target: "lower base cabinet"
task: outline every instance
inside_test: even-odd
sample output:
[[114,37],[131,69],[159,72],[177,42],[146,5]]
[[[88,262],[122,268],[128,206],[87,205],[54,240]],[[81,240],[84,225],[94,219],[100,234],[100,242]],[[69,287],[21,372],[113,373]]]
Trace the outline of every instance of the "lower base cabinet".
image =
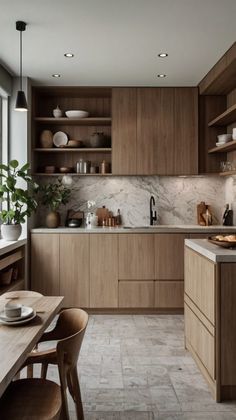
[[119,281],[119,308],[154,308],[154,281],[136,281],[132,280],[130,281]]
[[181,281],[155,281],[155,289],[154,294],[155,298],[155,302],[154,304],[155,308],[166,308],[179,309],[183,308],[184,300],[184,282],[180,280]]

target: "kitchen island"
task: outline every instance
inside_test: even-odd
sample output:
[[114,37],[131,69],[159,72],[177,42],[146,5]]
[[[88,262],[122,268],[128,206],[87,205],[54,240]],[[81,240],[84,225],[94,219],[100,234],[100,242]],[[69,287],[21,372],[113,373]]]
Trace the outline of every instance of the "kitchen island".
[[184,302],[185,322],[185,346],[191,353],[208,383],[216,401],[231,400],[236,398],[236,284],[236,250],[222,248],[209,242],[207,239],[185,239],[185,246]]

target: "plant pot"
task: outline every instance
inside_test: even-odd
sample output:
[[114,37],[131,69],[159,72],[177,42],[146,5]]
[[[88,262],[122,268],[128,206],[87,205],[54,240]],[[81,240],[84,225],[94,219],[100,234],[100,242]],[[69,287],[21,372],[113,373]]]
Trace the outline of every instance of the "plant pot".
[[49,228],[57,228],[60,224],[60,215],[59,213],[55,211],[51,211],[51,212],[47,214],[46,219],[46,226]]
[[19,224],[2,224],[1,227],[1,232],[2,238],[6,240],[7,241],[17,241],[19,238],[21,234],[22,230],[22,226]]

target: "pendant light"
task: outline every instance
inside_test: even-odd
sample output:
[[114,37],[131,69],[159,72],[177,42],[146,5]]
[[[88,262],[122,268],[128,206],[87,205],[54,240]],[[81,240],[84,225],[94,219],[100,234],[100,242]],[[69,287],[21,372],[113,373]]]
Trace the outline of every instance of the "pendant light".
[[26,27],[26,23],[22,21],[17,21],[16,24],[16,30],[20,32],[20,89],[17,93],[16,103],[15,108],[16,111],[27,111],[27,103],[26,99],[25,94],[22,88],[22,32],[25,31]]

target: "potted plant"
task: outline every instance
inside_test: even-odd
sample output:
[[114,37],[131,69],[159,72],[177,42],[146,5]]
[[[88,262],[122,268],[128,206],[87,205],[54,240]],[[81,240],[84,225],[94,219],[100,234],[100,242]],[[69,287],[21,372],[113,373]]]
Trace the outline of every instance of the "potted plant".
[[[28,163],[19,168],[19,162],[16,160],[11,160],[8,165],[0,164],[0,175],[2,179],[0,187],[0,202],[6,202],[6,208],[2,208],[0,212],[0,218],[3,222],[1,229],[1,234],[4,239],[9,241],[18,240],[22,230],[21,224],[26,222],[26,217],[28,217],[37,209],[37,203],[34,196],[39,186],[33,181],[31,176],[27,173],[30,166]],[[20,187],[18,183],[24,181],[25,181],[25,189]]]
[[50,210],[46,217],[46,226],[49,228],[57,228],[60,224],[60,215],[58,209],[61,204],[66,205],[69,201],[71,193],[71,190],[64,185],[59,178],[56,183],[50,183],[40,186],[41,196],[41,201],[43,205],[47,206]]

